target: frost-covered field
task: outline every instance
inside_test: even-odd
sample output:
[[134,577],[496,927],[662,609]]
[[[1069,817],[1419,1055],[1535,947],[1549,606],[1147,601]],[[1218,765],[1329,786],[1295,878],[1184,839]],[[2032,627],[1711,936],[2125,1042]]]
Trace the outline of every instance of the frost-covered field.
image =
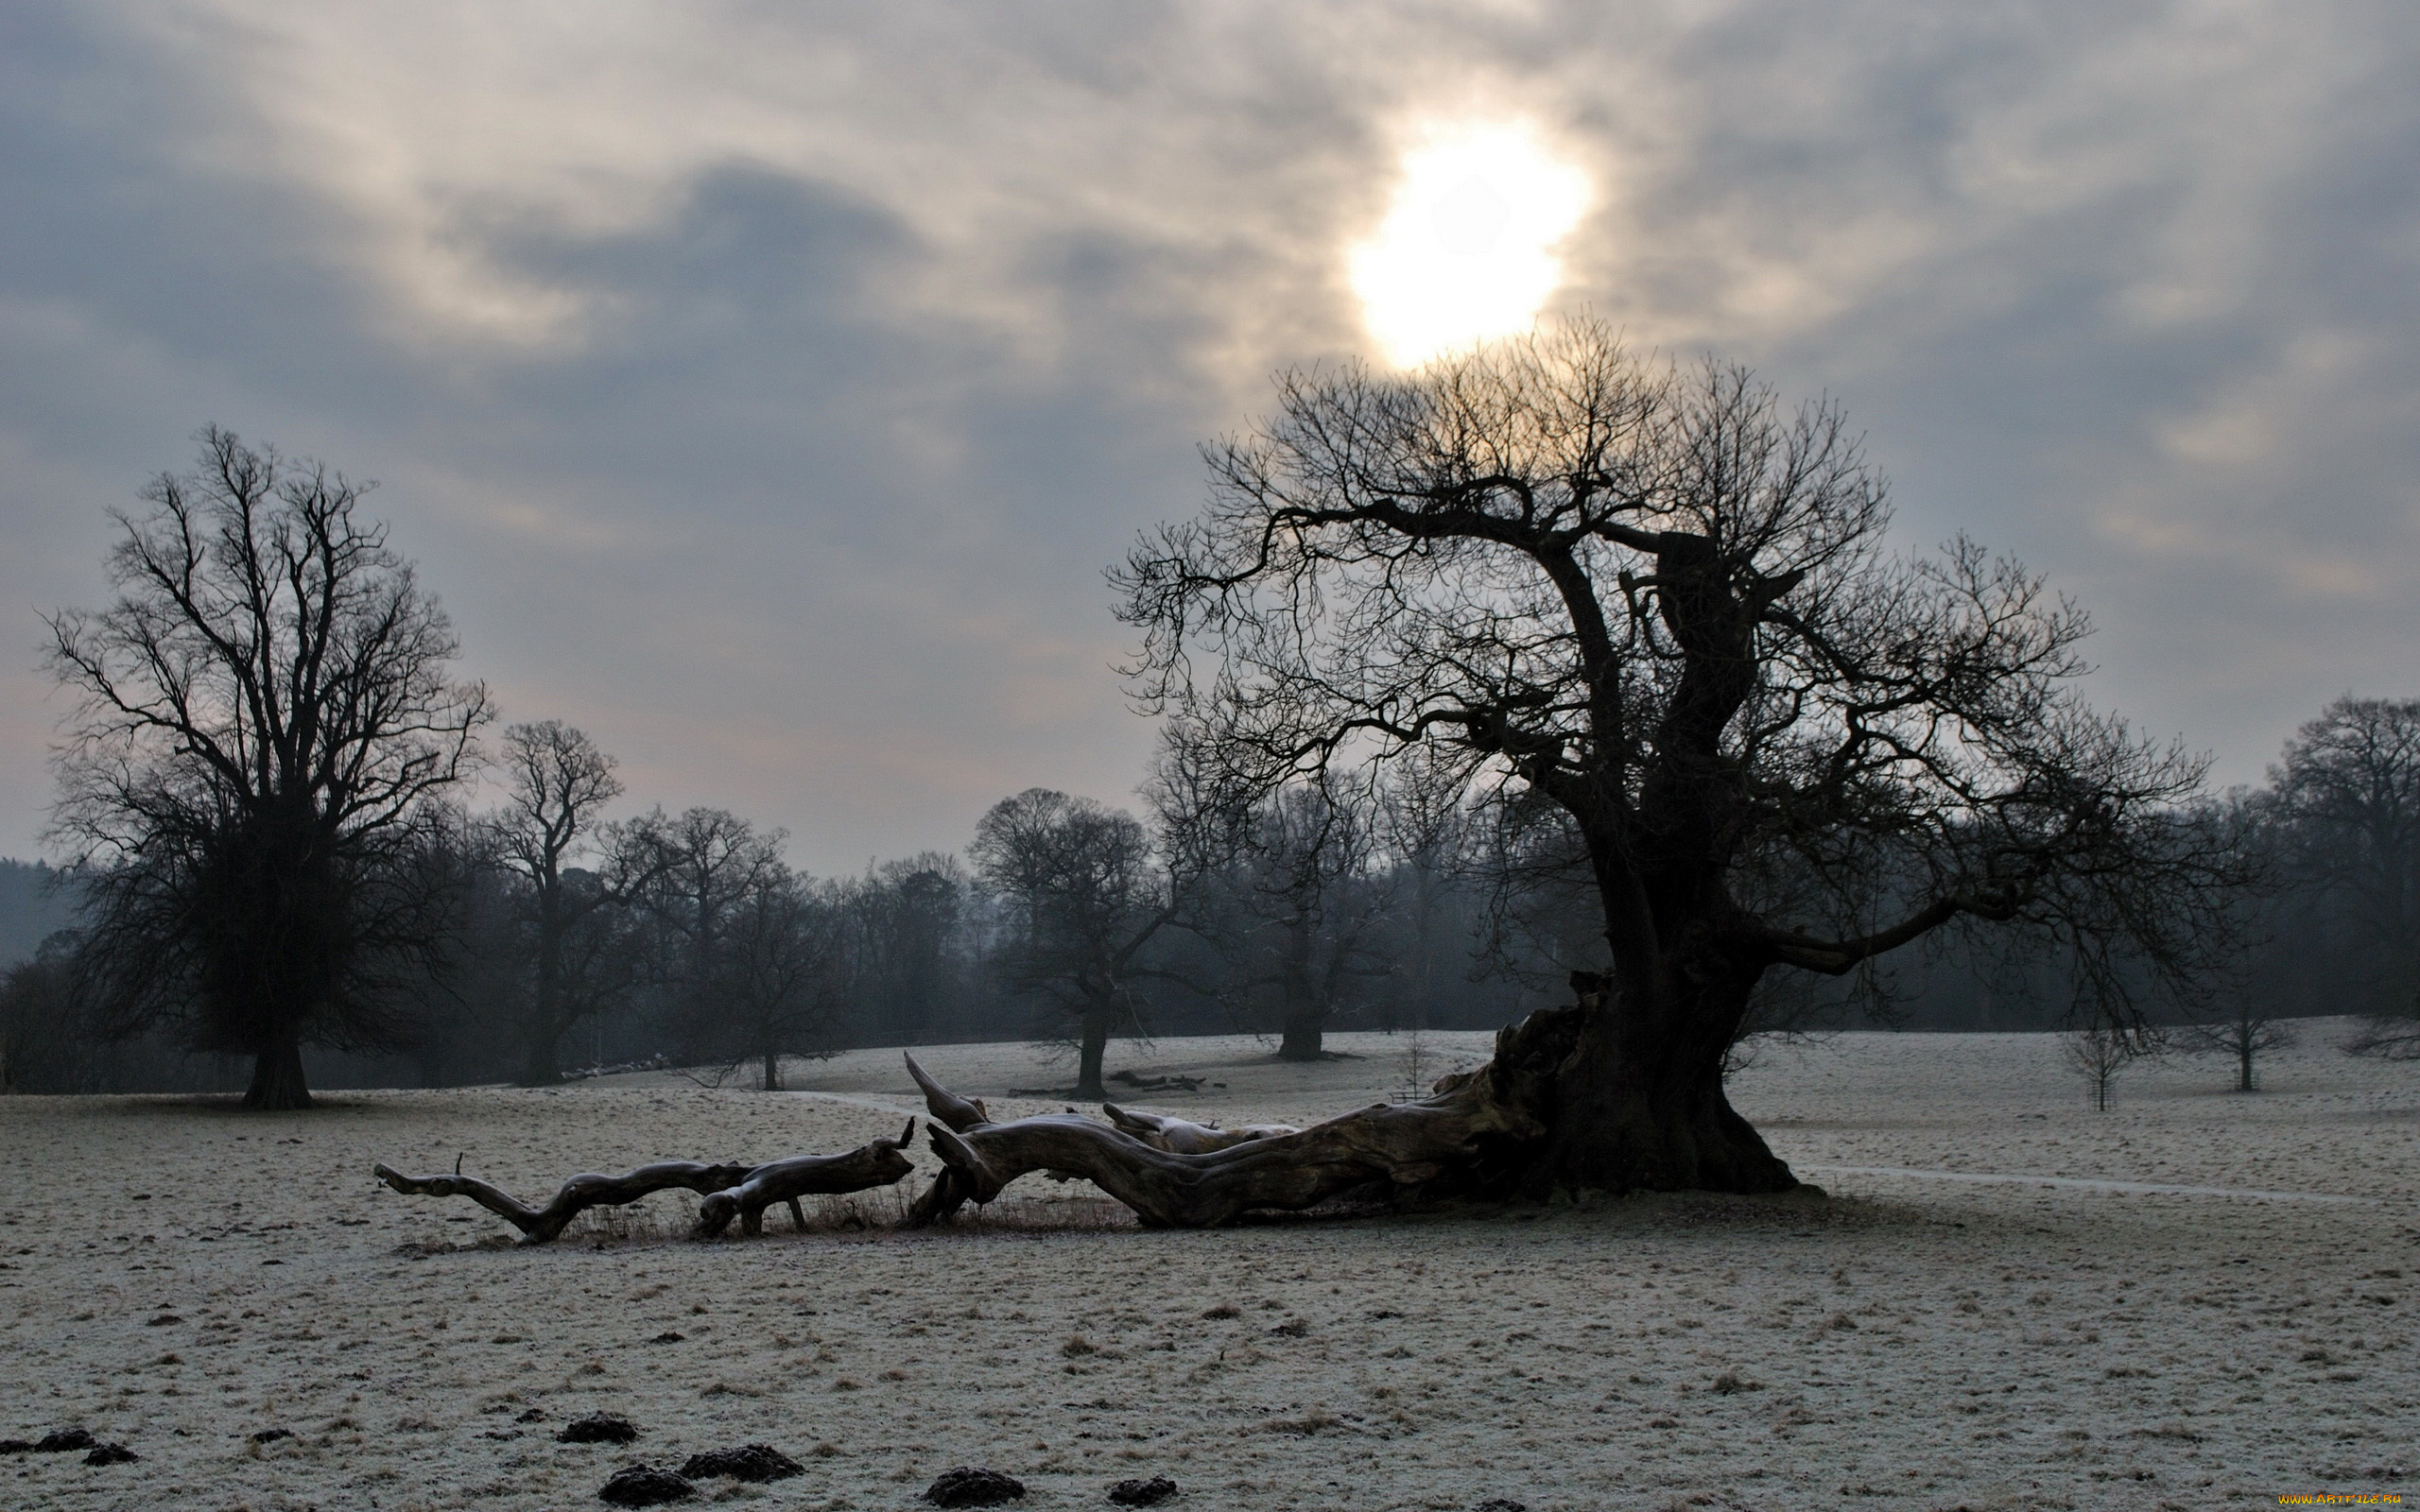
[[[2349,1060],[2319,1022],[2254,1096],[2228,1094],[2223,1066],[2187,1060],[2131,1072],[2111,1112],[2094,1114],[2044,1036],[1854,1035],[1770,1054],[1738,1079],[1739,1105],[1833,1201],[1692,1198],[1165,1233],[1137,1231],[1078,1187],[998,1205],[985,1223],[921,1236],[827,1228],[700,1245],[677,1238],[685,1200],[670,1194],[542,1250],[488,1246],[506,1227],[465,1202],[403,1198],[373,1184],[370,1163],[472,1170],[536,1197],[567,1174],[672,1157],[761,1159],[894,1133],[913,1105],[892,1052],[799,1068],[800,1094],[707,1091],[668,1077],[623,1078],[562,1091],[341,1093],[310,1116],[245,1116],[169,1099],[0,1099],[0,1438],[81,1425],[142,1457],[93,1468],[73,1453],[0,1458],[0,1506],[43,1507],[578,1508],[619,1464],[761,1441],[805,1462],[805,1475],[757,1487],[710,1481],[704,1496],[778,1507],[906,1508],[942,1469],[982,1462],[1023,1478],[1031,1508],[1099,1506],[1113,1480],[1167,1473],[1184,1488],[1173,1508],[1601,1507],[2253,1507],[2296,1492],[2420,1492],[2420,1069]],[[1357,1059],[1281,1068],[1252,1040],[1163,1041],[1111,1061],[1203,1074],[1226,1087],[1134,1102],[1201,1119],[1306,1121],[1389,1094],[1411,1079],[1409,1039],[1341,1036]],[[1021,1047],[951,1047],[924,1058],[1000,1114],[1058,1105],[998,1095],[1065,1075]],[[643,1430],[628,1448],[557,1444],[560,1423],[605,1409]],[[1422,1079],[1485,1055],[1484,1036],[1426,1036]],[[1919,1172],[2049,1177],[2066,1183],[1962,1181]]]

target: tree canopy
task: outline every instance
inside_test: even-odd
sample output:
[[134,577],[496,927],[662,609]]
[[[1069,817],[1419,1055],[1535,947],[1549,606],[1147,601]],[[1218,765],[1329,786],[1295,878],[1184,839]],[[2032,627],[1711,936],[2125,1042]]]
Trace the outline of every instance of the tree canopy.
[[1212,492],[1201,514],[1150,534],[1112,576],[1142,643],[1130,673],[1142,703],[1194,729],[1225,790],[1265,794],[1306,774],[1350,782],[1419,752],[1539,857],[1564,860],[1590,885],[1602,915],[1608,990],[1558,1086],[1545,1169],[1567,1184],[1780,1187],[1791,1178],[1721,1097],[1720,1067],[1762,978],[1776,968],[1837,975],[1955,922],[2030,925],[2065,948],[2094,1012],[2128,1018],[2144,973],[2183,979],[2212,922],[2208,889],[2225,877],[2225,847],[2194,814],[2204,765],[2093,709],[2079,693],[2086,616],[2024,567],[1962,538],[1927,556],[1893,549],[1885,487],[1836,404],[1783,404],[1746,369],[1710,360],[1688,368],[1632,352],[1604,325],[1582,320],[1394,377],[1357,368],[1281,375],[1276,413],[1253,432],[1206,449]]
[[143,492],[151,513],[114,515],[121,536],[107,563],[116,596],[109,608],[52,615],[51,671],[77,699],[63,725],[56,829],[94,863],[82,974],[119,1025],[180,1020],[197,1047],[254,1056],[251,1103],[270,1108],[308,1104],[298,1047],[307,1040],[357,1048],[391,1048],[408,1030],[396,1006],[404,974],[434,963],[447,880],[437,802],[469,771],[490,707],[484,686],[449,676],[458,647],[446,613],[360,507],[366,489],[316,462],[291,460],[214,427],[203,433],[199,469],[187,476],[162,475]]

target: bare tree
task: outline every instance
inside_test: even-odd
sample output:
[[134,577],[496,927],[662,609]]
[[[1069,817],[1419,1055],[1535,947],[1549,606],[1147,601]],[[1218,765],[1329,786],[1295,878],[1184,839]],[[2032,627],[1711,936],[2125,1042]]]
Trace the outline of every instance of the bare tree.
[[655,975],[674,991],[673,1025],[684,1055],[714,1057],[729,1036],[725,942],[737,909],[784,872],[779,853],[786,835],[782,831],[759,832],[751,822],[726,810],[695,806],[671,819],[654,813],[631,824],[626,842],[649,879],[639,897],[659,935]]
[[[522,1086],[547,1086],[561,1080],[557,1049],[569,1027],[614,1000],[614,984],[596,970],[613,951],[617,936],[613,920],[594,919],[600,910],[624,908],[653,878],[664,858],[653,846],[613,845],[615,835],[599,830],[599,813],[623,791],[613,762],[585,733],[558,720],[509,727],[502,745],[507,800],[486,826],[496,859],[525,886],[533,977],[525,1023]],[[572,865],[596,850],[605,840],[599,870]]]
[[999,801],[980,820],[969,854],[984,883],[1009,903],[1015,917],[1014,931],[1000,958],[1014,988],[1046,1002],[1076,1029],[1079,1052],[1078,1096],[1104,1097],[1102,1070],[1108,1038],[1119,1030],[1140,1028],[1137,990],[1141,953],[1178,915],[1171,879],[1155,862],[1149,832],[1132,815],[1052,790],[1034,788]]
[[853,939],[852,962],[858,990],[880,1006],[877,1031],[885,1043],[918,1044],[933,1032],[950,990],[954,947],[967,902],[968,877],[955,856],[926,851],[908,859],[885,863],[844,889]]
[[780,1060],[784,1055],[825,1056],[836,1052],[832,1032],[837,1020],[841,955],[839,909],[806,879],[778,865],[754,875],[730,914],[717,968],[717,995],[725,1005],[719,1018],[727,1053],[759,1062],[762,1091],[781,1091]]
[[2097,1022],[2061,1036],[2061,1050],[2064,1062],[2085,1080],[2094,1098],[2097,1111],[2107,1111],[2114,1081],[2128,1065],[2156,1050],[2156,1042],[2144,1031]]
[[310,1106],[300,1052],[306,1040],[363,1050],[395,1047],[409,1036],[399,1009],[405,979],[437,961],[443,876],[429,866],[438,800],[466,774],[490,709],[484,687],[447,677],[458,646],[445,613],[359,507],[365,489],[315,462],[288,460],[214,427],[204,433],[199,472],[160,477],[144,491],[148,516],[113,515],[122,534],[107,563],[117,596],[109,609],[52,615],[51,671],[78,698],[64,725],[55,831],[95,862],[83,973],[119,1029],[176,1020],[197,1047],[254,1057],[248,1106],[288,1109]]
[[2360,984],[2371,999],[2370,1022],[2351,1046],[2369,1053],[2392,1054],[2397,1044],[2420,1037],[2420,701],[2346,697],[2339,698],[2297,732],[2270,774],[2274,801],[2287,832],[2290,873],[2302,883],[2343,903],[2373,960],[2375,979]]
[[2020,567],[1962,541],[1938,557],[1904,560],[1886,552],[1884,490],[1838,409],[1820,404],[1789,415],[1745,370],[1710,364],[1687,372],[1629,353],[1604,326],[1582,321],[1392,379],[1358,369],[1282,376],[1275,419],[1210,451],[1213,494],[1205,514],[1148,537],[1115,574],[1125,619],[1144,631],[1132,684],[1145,704],[1200,724],[1234,783],[1259,791],[1426,748],[1445,757],[1473,799],[1534,803],[1569,836],[1599,908],[1610,991],[1589,994],[1576,1047],[1542,1084],[1520,1178],[1530,1187],[1786,1189],[1796,1180],[1723,1096],[1721,1069],[1760,982],[1777,969],[1835,975],[1940,929],[1983,920],[2032,928],[2067,951],[2094,1011],[2120,1022],[2136,1014],[2135,980],[2186,981],[2229,860],[2177,813],[2199,793],[2203,764],[2138,739],[2077,697],[2085,618]]
[[1235,899],[1252,923],[1241,933],[1247,991],[1273,993],[1281,1037],[1279,1058],[1305,1061],[1322,1059],[1324,1027],[1357,987],[1392,972],[1376,953],[1373,934],[1389,910],[1387,894],[1372,872],[1373,841],[1371,822],[1349,803],[1313,783],[1282,788],[1259,806],[1245,833]]
[[2401,1013],[2381,1013],[2370,1015],[2342,1046],[2348,1054],[2374,1055],[2389,1060],[2420,1060],[2420,1000],[2408,1001]]
[[2256,1061],[2263,1054],[2293,1045],[2296,1037],[2290,1023],[2266,1013],[2258,1000],[2250,993],[2234,994],[2226,1013],[2196,1020],[2186,1027],[2187,1048],[2225,1055],[2236,1063],[2235,1090],[2243,1092],[2257,1091]]

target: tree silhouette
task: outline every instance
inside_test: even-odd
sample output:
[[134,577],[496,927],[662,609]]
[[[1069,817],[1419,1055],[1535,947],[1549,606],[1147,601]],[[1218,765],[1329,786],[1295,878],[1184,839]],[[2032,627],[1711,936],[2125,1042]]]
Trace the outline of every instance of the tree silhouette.
[[626,842],[648,880],[638,895],[654,929],[654,976],[672,990],[670,1026],[683,1054],[695,1059],[730,1059],[725,1051],[734,1035],[730,937],[747,902],[787,876],[780,856],[786,832],[765,831],[728,810],[700,806],[670,818],[653,813],[631,824]]
[[[496,862],[521,882],[529,943],[530,989],[523,1030],[522,1086],[547,1086],[561,1080],[557,1051],[563,1034],[580,1019],[618,1002],[636,971],[621,940],[623,920],[600,918],[600,912],[624,909],[652,880],[664,858],[651,846],[623,844],[619,833],[599,830],[599,812],[623,791],[614,761],[582,731],[555,720],[510,726],[502,742],[506,799],[486,827]],[[573,862],[602,844],[599,868],[574,867]],[[620,955],[618,971],[595,970]]]
[[721,1060],[755,1059],[761,1068],[761,1090],[781,1091],[780,1060],[783,1056],[833,1054],[842,961],[842,925],[839,908],[804,878],[778,865],[754,876],[733,907],[717,968],[716,988],[722,1003]]
[[1275,418],[1208,451],[1213,496],[1203,514],[1148,536],[1112,576],[1143,642],[1131,675],[1144,703],[1199,727],[1229,786],[1267,793],[1314,772],[1337,782],[1418,749],[1442,757],[1472,797],[1520,807],[1576,863],[1599,912],[1607,990],[1590,993],[1576,1044],[1543,1084],[1524,1177],[1534,1187],[1782,1189],[1795,1178],[1724,1098],[1721,1069],[1761,980],[1777,970],[1836,975],[1942,928],[1988,920],[2033,928],[2076,961],[2095,1011],[2120,1021],[2134,1014],[2133,981],[2188,973],[2228,859],[2178,812],[2199,793],[2202,764],[2144,742],[2077,697],[2085,618],[2030,573],[1964,541],[1919,559],[1887,551],[1885,490],[1835,405],[1788,412],[1746,370],[1710,363],[1687,371],[1636,356],[1601,325],[1583,320],[1394,378],[1349,369],[1281,375]]
[[1324,1027],[1352,993],[1371,980],[1392,972],[1376,954],[1373,937],[1391,902],[1373,869],[1373,829],[1370,817],[1312,783],[1283,787],[1258,807],[1242,833],[1232,900],[1243,918],[1236,943],[1244,955],[1246,992],[1274,997],[1282,1059],[1314,1061],[1322,1058]]
[[2371,1003],[2367,1024],[2351,1044],[2358,1051],[2406,1058],[2420,1044],[2420,701],[2346,697],[2336,699],[2289,741],[2271,776],[2275,806],[2286,823],[2289,873],[2319,895],[2341,903],[2374,962],[2373,979],[2360,984]]
[[984,883],[1010,904],[1014,923],[1000,955],[1002,971],[1015,989],[1042,1000],[1075,1026],[1079,1048],[1078,1096],[1105,1097],[1101,1070],[1110,1035],[1139,1026],[1136,994],[1140,953],[1177,915],[1173,886],[1154,860],[1149,833],[1133,816],[1056,791],[1034,788],[999,801],[980,819],[969,854]]
[[407,982],[438,962],[449,877],[438,802],[466,772],[490,709],[484,687],[447,677],[458,646],[445,613],[359,507],[365,489],[315,462],[287,459],[211,427],[195,474],[161,476],[144,491],[149,515],[113,514],[121,538],[107,560],[116,597],[108,609],[52,615],[49,667],[78,699],[63,724],[56,828],[95,863],[80,974],[118,1030],[176,1020],[198,1048],[254,1057],[247,1105],[274,1109],[309,1106],[300,1049],[306,1040],[362,1050],[390,1048],[408,1039]]

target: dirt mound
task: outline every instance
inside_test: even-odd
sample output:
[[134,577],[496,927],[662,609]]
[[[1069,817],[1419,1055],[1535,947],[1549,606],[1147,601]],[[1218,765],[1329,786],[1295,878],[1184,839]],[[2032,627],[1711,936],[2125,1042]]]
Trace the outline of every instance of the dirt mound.
[[613,1504],[626,1506],[652,1506],[694,1497],[698,1492],[695,1485],[678,1473],[652,1466],[637,1465],[617,1471],[597,1493],[599,1499]]
[[992,1506],[1026,1496],[1026,1486],[1014,1478],[984,1467],[958,1467],[944,1472],[922,1494],[924,1500],[940,1508]]
[[694,1480],[726,1475],[746,1482],[768,1482],[804,1474],[804,1467],[779,1452],[763,1445],[748,1445],[737,1449],[717,1451],[692,1455],[683,1466],[681,1474]]
[[628,1420],[600,1413],[577,1419],[565,1425],[556,1435],[558,1441],[567,1443],[608,1443],[620,1444],[631,1442],[638,1436],[638,1431]]

